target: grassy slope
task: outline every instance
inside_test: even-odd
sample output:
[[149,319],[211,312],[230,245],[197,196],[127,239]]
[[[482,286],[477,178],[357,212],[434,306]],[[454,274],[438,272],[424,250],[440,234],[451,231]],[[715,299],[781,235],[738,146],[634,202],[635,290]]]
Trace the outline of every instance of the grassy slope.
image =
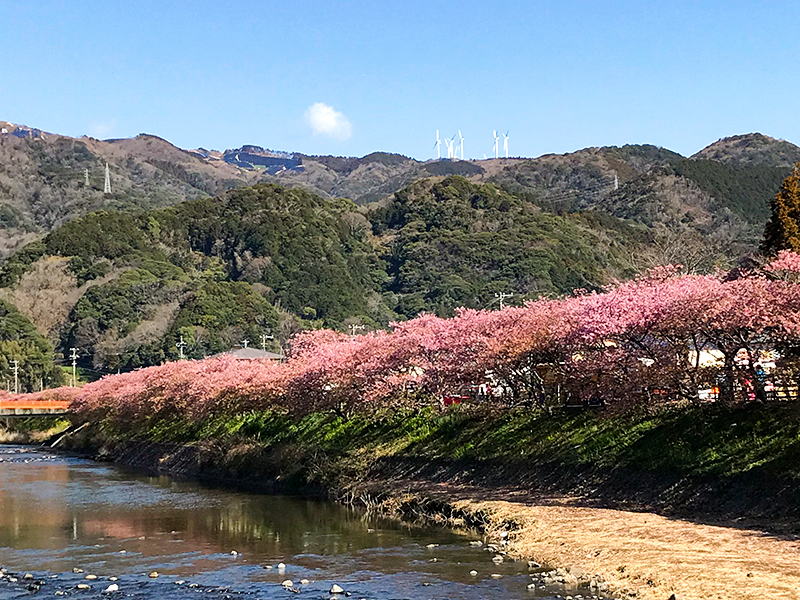
[[371,491],[402,487],[409,480],[458,481],[501,493],[517,486],[533,492],[579,494],[589,503],[612,506],[641,507],[702,519],[751,518],[764,525],[798,520],[800,505],[793,491],[800,487],[800,405],[781,404],[727,407],[714,405],[671,410],[656,414],[609,417],[591,413],[550,415],[529,410],[493,411],[454,410],[448,411],[390,412],[345,420],[326,414],[314,414],[299,420],[269,413],[250,413],[193,424],[162,421],[136,431],[121,431],[106,424],[103,439],[123,438],[183,444],[197,442],[227,451],[227,463],[237,477],[277,477],[302,486],[310,481],[336,491],[371,484]]

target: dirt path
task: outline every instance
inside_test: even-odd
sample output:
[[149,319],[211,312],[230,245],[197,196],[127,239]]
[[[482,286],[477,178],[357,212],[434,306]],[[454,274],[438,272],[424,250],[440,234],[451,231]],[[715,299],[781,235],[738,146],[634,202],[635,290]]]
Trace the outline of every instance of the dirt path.
[[787,537],[772,536],[759,531],[723,526],[699,524],[650,513],[578,506],[569,498],[516,498],[511,500],[483,499],[490,495],[477,488],[417,482],[416,486],[407,481],[402,489],[446,500],[456,507],[471,513],[479,511],[490,515],[489,534],[511,520],[519,527],[509,535],[509,553],[520,558],[531,559],[557,567],[570,567],[573,574],[602,575],[615,597],[622,598],[633,592],[639,598],[650,600],[668,600],[673,593],[680,600],[757,600],[800,599],[800,540]]

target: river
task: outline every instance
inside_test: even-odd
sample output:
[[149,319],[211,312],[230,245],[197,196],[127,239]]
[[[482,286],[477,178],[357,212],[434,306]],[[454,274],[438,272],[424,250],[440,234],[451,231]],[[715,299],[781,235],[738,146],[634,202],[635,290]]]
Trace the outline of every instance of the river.
[[[480,536],[458,533],[442,528],[416,528],[365,514],[331,502],[217,489],[164,477],[152,477],[111,465],[20,446],[0,446],[0,562],[7,571],[0,582],[0,599],[22,597],[32,594],[82,597],[263,599],[301,597],[327,600],[334,583],[355,599],[484,599],[556,598],[563,589],[526,589],[531,580],[527,563],[506,560],[499,565],[491,561],[494,554],[477,545]],[[111,585],[119,586],[119,591],[102,594]],[[281,584],[290,579],[296,594]]]

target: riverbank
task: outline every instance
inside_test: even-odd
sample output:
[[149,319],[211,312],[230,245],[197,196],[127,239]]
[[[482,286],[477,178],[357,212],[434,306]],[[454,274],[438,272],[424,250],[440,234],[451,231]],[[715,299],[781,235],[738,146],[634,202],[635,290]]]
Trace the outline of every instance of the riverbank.
[[506,541],[509,555],[571,569],[557,576],[572,584],[585,583],[598,574],[618,597],[632,593],[647,599],[727,597],[733,591],[740,598],[800,598],[800,548],[797,542],[800,453],[800,406],[782,405],[712,406],[611,418],[589,413],[550,415],[526,411],[431,411],[363,415],[345,420],[321,413],[297,421],[271,413],[251,413],[193,424],[163,420],[123,432],[107,424],[95,424],[69,440],[70,448],[104,459],[174,475],[234,484],[264,490],[329,495],[397,515],[481,527],[492,540]]

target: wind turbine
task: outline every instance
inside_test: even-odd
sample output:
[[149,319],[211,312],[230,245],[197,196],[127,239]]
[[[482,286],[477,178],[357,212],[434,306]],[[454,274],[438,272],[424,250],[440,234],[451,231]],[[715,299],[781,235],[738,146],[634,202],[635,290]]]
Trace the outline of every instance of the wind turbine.
[[495,159],[499,157],[498,153],[499,147],[498,140],[499,142],[499,137],[495,129],[493,132],[494,139],[494,143],[493,150],[495,155]]
[[444,140],[447,145],[447,151],[448,153],[446,158],[451,159],[455,158],[454,147],[454,141],[456,136],[454,135],[453,137],[448,140]]
[[460,142],[460,146],[461,160],[464,160],[464,139],[465,139],[462,135],[460,130],[458,130],[458,134]]
[[505,158],[508,158],[508,146],[509,132],[508,130],[504,136],[504,148]]
[[436,133],[436,140],[434,145],[434,149],[435,147],[437,151],[437,159],[441,159],[440,151],[440,147],[441,141],[439,135],[439,131],[437,128]]

